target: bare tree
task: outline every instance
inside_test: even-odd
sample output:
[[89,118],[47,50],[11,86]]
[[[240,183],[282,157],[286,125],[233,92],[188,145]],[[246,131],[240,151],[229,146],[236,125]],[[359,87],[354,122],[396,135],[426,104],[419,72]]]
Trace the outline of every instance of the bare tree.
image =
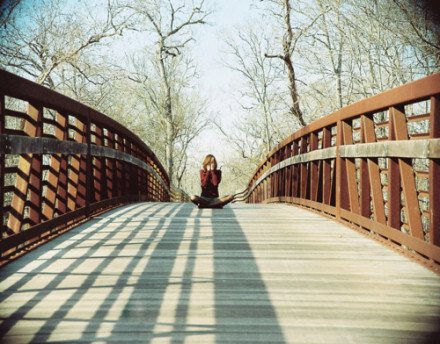
[[[280,136],[287,133],[281,133],[279,129],[279,121],[273,118],[279,115],[284,109],[281,105],[281,100],[284,94],[282,90],[283,79],[279,72],[280,67],[277,60],[271,59],[265,57],[265,52],[271,48],[272,42],[271,32],[266,32],[262,26],[248,24],[245,28],[240,28],[235,32],[233,36],[225,37],[224,41],[228,48],[231,59],[225,65],[243,78],[239,88],[239,103],[242,109],[250,115],[243,120],[248,123],[244,127],[236,123],[234,127],[243,128],[249,135],[252,130],[244,128],[248,126],[253,128],[254,134],[253,138],[257,144],[261,140],[261,148],[268,153],[274,147],[274,141],[280,138]],[[243,121],[242,118],[237,121]]]
[[0,64],[3,67],[31,78],[37,82],[54,89],[59,82],[54,76],[54,72],[61,67],[68,68],[87,77],[82,68],[81,61],[81,56],[92,53],[94,48],[101,45],[107,39],[121,34],[126,27],[126,20],[119,21],[118,13],[108,0],[105,15],[100,17],[89,7],[70,9],[59,0],[42,0],[37,3],[29,4],[23,2],[15,7],[9,14],[8,20],[4,22],[4,30],[1,31]]
[[0,27],[4,27],[9,21],[12,14],[17,6],[20,4],[21,0],[13,0],[4,3],[0,3]]
[[[173,104],[173,99],[175,91],[171,78],[170,70],[175,62],[171,61],[182,54],[189,43],[193,40],[192,35],[191,27],[204,24],[210,12],[204,10],[205,0],[193,1],[179,1],[168,0],[166,1],[158,1],[122,2],[121,7],[130,13],[134,13],[139,20],[140,25],[137,30],[146,30],[154,35],[156,52],[155,56],[156,64],[159,74],[160,88],[161,96],[152,96],[153,92],[157,93],[157,90],[150,89],[149,92],[151,101],[155,102],[157,98],[161,100],[160,104],[156,102],[156,107],[162,117],[161,121],[165,124],[165,141],[166,153],[165,164],[171,179],[174,175],[174,160],[175,156],[174,147],[174,141],[176,136],[175,127],[175,108]],[[148,26],[142,27],[143,23]]]
[[[149,145],[161,159],[166,161],[171,151],[173,165],[171,170],[173,181],[177,182],[179,188],[186,168],[187,151],[192,142],[209,124],[206,112],[206,102],[200,95],[195,85],[197,75],[195,67],[191,59],[185,59],[181,54],[167,62],[167,79],[170,89],[170,93],[164,91],[160,63],[155,56],[148,57],[146,51],[137,57],[132,57],[131,62],[133,68],[128,77],[133,83],[131,88],[136,96],[137,102],[142,106],[132,113],[132,122],[129,127],[134,128],[139,135],[146,140]],[[169,94],[171,97],[172,111],[171,116],[164,116],[164,111],[167,107]],[[170,130],[170,135],[163,134]]]
[[299,101],[299,94],[297,85],[297,81],[293,64],[293,56],[300,38],[315,24],[319,17],[312,18],[308,23],[299,25],[294,29],[291,21],[293,16],[292,11],[291,0],[268,0],[265,2],[270,2],[275,5],[276,10],[271,11],[273,15],[283,20],[282,53],[278,54],[268,53],[264,55],[269,58],[278,58],[282,60],[287,69],[288,73],[289,86],[291,102],[290,113],[297,118],[300,125],[304,127],[306,123]]

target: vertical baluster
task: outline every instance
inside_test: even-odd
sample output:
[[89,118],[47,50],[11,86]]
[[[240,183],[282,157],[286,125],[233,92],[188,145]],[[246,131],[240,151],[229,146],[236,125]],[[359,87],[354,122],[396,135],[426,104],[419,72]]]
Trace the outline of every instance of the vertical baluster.
[[[80,207],[84,207],[86,205],[85,182],[86,184],[85,175],[86,157],[80,154],[76,154],[71,156],[70,171],[70,175],[68,185],[68,197],[67,206],[69,211],[72,211]],[[75,142],[82,143],[86,143],[86,131],[87,129],[85,124],[77,118],[75,118],[75,129],[73,138]]]
[[[300,198],[305,199],[307,198],[308,175],[308,173],[307,164],[308,163],[304,162],[300,164]],[[302,136],[301,141],[300,154],[304,154],[307,153],[307,141],[306,137]]]
[[85,173],[83,174],[85,178],[84,182],[85,186],[84,194],[85,196],[85,204],[87,217],[89,214],[90,204],[94,201],[92,198],[94,194],[93,185],[94,187],[93,180],[93,173],[94,175],[93,166],[93,158],[91,154],[92,134],[91,111],[89,108],[87,118],[86,132],[87,154],[85,162]]
[[[148,180],[149,181],[148,184],[147,190],[148,200],[153,200],[154,197],[153,192],[153,180],[154,178],[152,173],[150,172],[148,172],[149,177]],[[147,159],[148,163],[147,164],[152,168],[154,167],[153,163],[150,156],[149,155]]]
[[[5,154],[0,154],[0,237],[1,239],[6,231],[4,220],[5,212],[4,207],[4,202],[5,170],[4,172],[5,164]],[[5,130],[5,98],[4,94],[0,94],[0,135],[4,134]]]
[[[316,161],[310,161],[309,165],[310,167],[310,200],[315,201],[317,200],[318,194],[318,184],[319,180],[318,171],[318,166],[319,162],[315,160]],[[310,135],[310,151],[314,151],[318,149],[318,136],[316,132],[312,132]]]
[[[294,164],[292,168],[292,197],[300,197],[300,190],[299,186],[300,176],[300,172],[299,164]],[[298,155],[299,148],[298,141],[293,141],[292,146],[292,156],[294,156]]]
[[[403,192],[409,225],[412,237],[413,236],[420,239],[424,239],[424,235],[421,220],[421,216],[415,183],[415,179],[411,159],[398,158],[398,162],[401,179]],[[406,119],[403,107],[390,107],[390,115],[393,119],[393,128],[396,140],[408,140],[408,133],[406,123]]]
[[[370,213],[370,190],[372,195],[373,207],[376,221],[382,224],[386,224],[383,194],[380,180],[381,179],[378,161],[378,158],[369,158],[367,159],[363,159],[367,165],[363,166],[367,169],[367,179],[363,181],[364,185],[361,188],[365,194],[363,202],[368,202],[368,204],[363,204],[363,207],[368,208],[363,210],[363,216],[369,217]],[[363,116],[361,121],[362,133],[365,143],[373,143],[377,142],[375,132],[373,119],[368,116]]]
[[[322,174],[323,178],[322,183],[322,191],[323,189],[322,202],[325,204],[330,204],[331,188],[331,159],[325,159],[322,163]],[[323,149],[331,147],[331,128],[323,128],[322,145]]]
[[[43,216],[47,219],[53,219],[55,212],[55,208],[58,206],[61,213],[65,213],[66,183],[67,173],[66,169],[67,167],[66,156],[63,154],[52,154],[50,161],[50,167],[48,179],[48,183],[45,200],[43,207]],[[56,118],[55,137],[59,140],[67,140],[67,116],[57,113]],[[59,198],[58,205],[57,202],[57,198]]]
[[[440,171],[440,159],[431,159],[430,162],[429,178],[430,202],[430,242],[440,247]],[[440,96],[431,97],[430,127],[430,138],[435,139],[440,139]]]
[[[287,167],[286,168],[285,183],[284,194],[287,198],[292,196],[291,190],[292,192],[292,167],[291,165]],[[289,143],[286,147],[286,154],[285,159],[289,159],[292,155],[292,144],[290,141]]]
[[[11,208],[11,212],[9,218],[9,226],[16,234],[21,230],[24,220],[26,201],[28,193],[30,201],[29,218],[31,226],[32,225],[40,222],[41,212],[41,189],[42,185],[41,181],[42,173],[42,154],[25,154],[20,156],[17,176]],[[28,115],[24,125],[24,133],[31,137],[42,137],[43,114],[43,110],[42,106],[29,104],[28,107]]]
[[[388,226],[400,230],[401,225],[400,210],[401,212],[400,199],[400,178],[398,158],[388,158]],[[396,140],[396,136],[394,130],[394,117],[390,110],[389,115],[389,125],[388,123],[389,135],[388,140],[392,141]]]
[[[349,208],[346,208],[347,204],[343,204],[345,209],[350,209],[352,213],[359,214],[359,203],[358,190],[356,178],[355,158],[345,158],[346,176],[345,182],[348,192],[349,204]],[[343,135],[343,139],[344,145],[352,145],[353,143],[352,125],[345,122],[342,122]]]
[[[115,159],[106,158],[106,187],[107,193],[106,198],[109,199],[114,198],[118,195],[116,195],[114,179],[115,179],[116,161]],[[107,131],[107,147],[113,149],[115,149],[115,137],[113,132],[111,131]]]
[[341,211],[340,213],[341,208],[345,208],[346,203],[342,203],[347,201],[346,182],[346,175],[345,161],[341,158],[340,153],[340,149],[343,144],[342,121],[338,120],[337,125],[336,147],[337,151],[336,164],[335,170],[336,169],[335,175],[336,181],[336,191],[335,195],[336,199],[336,218],[339,219],[341,218]]
[[[94,190],[93,195],[92,202],[98,202],[103,199],[104,187],[104,172],[103,170],[104,166],[103,162],[104,158],[96,156],[93,159],[93,188]],[[97,146],[103,146],[103,130],[101,126],[95,125],[94,130],[94,144]]]
[[[114,174],[115,175],[114,186],[116,190],[116,194],[118,197],[122,197],[124,193],[124,185],[123,176],[124,162],[120,161],[121,160],[116,160],[115,167],[116,170]],[[123,140],[120,134],[118,133],[116,138],[117,150],[121,152],[123,152],[124,149],[123,144]]]
[[[360,160],[360,214],[366,218],[370,218],[370,188],[371,190],[367,158],[362,157]],[[363,144],[369,142],[366,134],[370,132],[366,128],[368,120],[372,120],[364,115],[361,116],[360,131],[360,143]]]

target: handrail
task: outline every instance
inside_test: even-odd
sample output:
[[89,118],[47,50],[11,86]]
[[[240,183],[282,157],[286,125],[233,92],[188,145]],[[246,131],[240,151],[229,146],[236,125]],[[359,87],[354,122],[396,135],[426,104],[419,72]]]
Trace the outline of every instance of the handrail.
[[[0,69],[0,194],[1,224],[0,251],[1,259],[5,259],[22,249],[62,231],[72,224],[120,204],[142,200],[155,201],[170,201],[171,188],[169,178],[164,168],[150,148],[137,136],[114,120],[79,102],[6,71]],[[10,102],[18,102],[27,107],[27,111],[11,109]]]
[[181,189],[174,186],[171,186],[170,196],[172,202],[179,202],[186,203],[190,202],[190,196]]
[[[343,108],[316,121],[289,136],[270,152],[253,173],[248,184],[247,202],[286,202],[306,207],[351,225],[360,231],[385,242],[437,269],[440,263],[440,73],[438,73],[382,93]],[[417,108],[427,107],[422,113],[414,114],[409,110]]]

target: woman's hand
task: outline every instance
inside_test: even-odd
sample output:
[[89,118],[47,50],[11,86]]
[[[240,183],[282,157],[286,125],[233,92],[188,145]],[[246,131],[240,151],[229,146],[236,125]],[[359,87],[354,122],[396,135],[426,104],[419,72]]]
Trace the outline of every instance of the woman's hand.
[[213,162],[210,166],[212,171],[213,170],[214,172],[215,168],[215,164]]
[[211,170],[211,164],[208,164],[206,167],[208,172],[209,171]]

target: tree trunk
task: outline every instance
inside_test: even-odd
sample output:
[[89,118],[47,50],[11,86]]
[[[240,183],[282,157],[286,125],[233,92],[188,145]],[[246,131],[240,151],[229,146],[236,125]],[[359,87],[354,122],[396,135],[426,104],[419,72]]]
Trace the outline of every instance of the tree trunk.
[[170,183],[173,184],[173,169],[174,165],[173,148],[174,143],[173,122],[172,102],[171,91],[165,65],[165,58],[164,45],[163,38],[161,37],[158,48],[157,53],[157,58],[159,62],[159,66],[163,90],[165,95],[164,106],[166,121],[166,167],[170,179]]
[[283,60],[286,65],[288,70],[289,80],[289,87],[292,104],[290,111],[298,120],[302,127],[306,126],[306,122],[304,120],[302,112],[300,108],[299,103],[295,77],[295,73],[291,58],[291,53],[293,37],[293,33],[290,20],[290,15],[291,9],[290,4],[290,0],[285,0],[285,14],[286,34],[283,40],[283,50],[284,56]]

